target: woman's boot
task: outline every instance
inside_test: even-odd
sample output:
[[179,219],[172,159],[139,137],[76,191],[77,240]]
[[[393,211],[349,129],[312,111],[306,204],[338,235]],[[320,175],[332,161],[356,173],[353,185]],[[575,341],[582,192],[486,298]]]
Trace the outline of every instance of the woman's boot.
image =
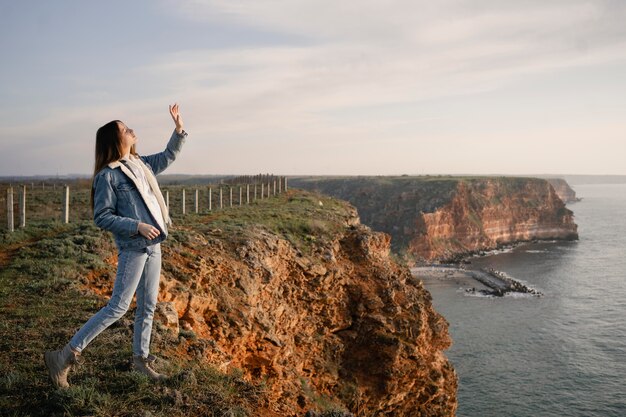
[[44,353],[44,359],[51,379],[56,388],[69,388],[69,385],[67,381],[67,375],[72,365],[78,363],[80,356],[72,350],[68,343],[62,350],[48,351]]
[[154,380],[163,380],[167,379],[167,376],[160,374],[153,369],[152,368],[152,364],[156,361],[156,357],[154,355],[150,355],[146,358],[138,355],[133,355],[133,363],[134,369],[138,372],[143,374]]

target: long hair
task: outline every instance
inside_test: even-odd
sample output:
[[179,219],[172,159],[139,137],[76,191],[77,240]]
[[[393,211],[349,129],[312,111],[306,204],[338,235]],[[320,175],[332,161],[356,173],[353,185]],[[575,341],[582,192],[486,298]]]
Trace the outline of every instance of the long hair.
[[[94,196],[95,192],[94,187],[94,182],[96,174],[111,162],[118,161],[122,156],[121,133],[119,129],[120,120],[113,120],[98,129],[96,134],[95,155],[95,165],[92,179],[91,196],[90,202],[92,210],[94,209]],[[135,145],[131,146],[130,153],[136,155]]]

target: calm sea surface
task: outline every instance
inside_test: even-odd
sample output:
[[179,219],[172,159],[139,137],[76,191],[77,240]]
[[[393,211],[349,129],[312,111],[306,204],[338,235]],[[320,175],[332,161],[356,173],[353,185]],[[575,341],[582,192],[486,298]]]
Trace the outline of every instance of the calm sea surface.
[[574,211],[580,237],[578,242],[560,242],[523,245],[510,252],[472,260],[472,264],[478,267],[491,266],[527,283],[543,292],[545,297],[518,297],[490,298],[466,295],[459,287],[460,282],[424,279],[425,284],[432,294],[436,309],[449,320],[453,346],[446,352],[459,375],[458,416],[482,417],[493,416],[520,416],[529,417],[552,416],[626,416],[626,184],[610,185],[572,185],[581,201],[567,206]]

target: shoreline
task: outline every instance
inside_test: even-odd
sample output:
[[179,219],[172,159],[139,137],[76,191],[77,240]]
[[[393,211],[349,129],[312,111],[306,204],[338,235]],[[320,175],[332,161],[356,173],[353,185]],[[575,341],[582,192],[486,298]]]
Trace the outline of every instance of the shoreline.
[[[498,254],[510,252],[517,248],[528,244],[551,243],[576,241],[579,239],[567,239],[549,238],[547,239],[540,239],[520,240],[508,243],[499,244],[492,248],[477,249],[472,251],[459,252],[448,257],[443,257],[437,261],[442,265],[457,265],[470,264],[472,258],[480,258]],[[420,267],[425,266],[436,265],[438,264],[415,262],[413,267]]]
[[539,297],[544,296],[541,292],[524,284],[518,280],[504,272],[496,270],[492,268],[484,269],[469,269],[459,265],[451,264],[433,264],[409,268],[411,273],[415,278],[422,279],[426,277],[430,279],[445,280],[456,280],[458,284],[463,286],[464,280],[468,283],[474,283],[471,287],[465,288],[466,293],[497,297],[503,297],[508,294],[514,293],[523,294]]

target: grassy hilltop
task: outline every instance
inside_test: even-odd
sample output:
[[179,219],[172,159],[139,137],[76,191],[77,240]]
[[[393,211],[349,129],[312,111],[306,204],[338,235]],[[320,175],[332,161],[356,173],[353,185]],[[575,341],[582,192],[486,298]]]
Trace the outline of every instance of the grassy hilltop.
[[[88,187],[83,184],[73,188],[74,221],[67,225],[54,220],[61,213],[52,205],[43,203],[60,192],[59,187],[35,194],[26,229],[18,229],[12,234],[0,229],[0,415],[11,416],[25,415],[40,416],[83,415],[106,416],[149,416],[226,415],[235,416],[270,415],[263,381],[247,381],[238,369],[218,370],[192,353],[201,351],[209,341],[199,338],[191,331],[182,330],[176,338],[155,321],[152,346],[154,352],[165,360],[162,370],[174,377],[158,385],[130,371],[133,309],[92,343],[84,354],[85,364],[70,373],[70,389],[64,392],[53,389],[48,379],[43,362],[42,351],[60,348],[86,320],[106,303],[110,286],[115,275],[115,266],[109,261],[117,255],[112,236],[98,229],[91,220],[88,205]],[[169,256],[190,257],[192,243],[188,242],[186,230],[206,231],[217,230],[227,239],[238,240],[250,235],[253,225],[283,236],[304,253],[309,252],[314,244],[331,237],[341,225],[349,206],[342,202],[307,193],[290,192],[245,206],[209,213],[181,215],[178,194],[172,190],[171,200],[174,225],[164,247],[164,272],[170,274]],[[32,212],[33,206],[41,208],[40,212]],[[332,407],[326,406],[330,416]]]

